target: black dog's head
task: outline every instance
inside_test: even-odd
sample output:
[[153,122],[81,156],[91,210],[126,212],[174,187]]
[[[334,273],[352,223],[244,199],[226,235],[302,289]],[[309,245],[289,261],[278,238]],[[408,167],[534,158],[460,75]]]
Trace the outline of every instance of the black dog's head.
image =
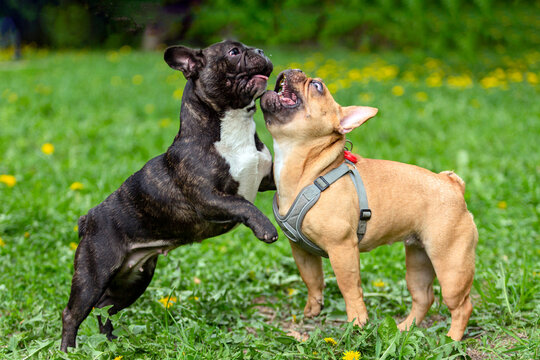
[[222,110],[244,108],[261,95],[266,89],[268,77],[273,69],[272,63],[264,54],[262,50],[250,47],[235,41],[223,41],[201,50],[188,48],[183,46],[173,46],[166,49],[164,59],[171,68],[182,71],[186,79],[193,81],[196,92],[203,96],[206,102],[210,102],[216,107]]

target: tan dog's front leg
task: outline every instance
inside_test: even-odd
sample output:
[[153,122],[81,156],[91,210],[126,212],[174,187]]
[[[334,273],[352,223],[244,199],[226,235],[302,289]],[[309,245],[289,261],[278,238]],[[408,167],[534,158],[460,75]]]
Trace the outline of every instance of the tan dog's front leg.
[[290,241],[292,253],[302,278],[308,289],[308,297],[304,312],[304,317],[313,317],[319,315],[323,306],[323,290],[325,286],[324,281],[324,276],[322,266],[322,260],[320,256],[310,254]]
[[329,252],[329,258],[340,290],[344,298],[345,302],[348,321],[353,321],[357,325],[362,326],[368,321],[368,313],[363,298],[363,293],[361,285],[359,258],[359,252],[355,242],[351,241],[356,246],[347,246],[333,247]]

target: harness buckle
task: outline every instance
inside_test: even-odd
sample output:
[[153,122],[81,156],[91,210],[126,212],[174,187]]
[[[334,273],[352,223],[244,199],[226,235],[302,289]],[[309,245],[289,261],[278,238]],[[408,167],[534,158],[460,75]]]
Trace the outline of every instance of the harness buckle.
[[322,176],[319,176],[314,182],[314,184],[321,192],[327,189],[330,185],[326,179]]
[[366,221],[370,219],[372,214],[371,210],[369,209],[361,209],[360,212],[360,220]]

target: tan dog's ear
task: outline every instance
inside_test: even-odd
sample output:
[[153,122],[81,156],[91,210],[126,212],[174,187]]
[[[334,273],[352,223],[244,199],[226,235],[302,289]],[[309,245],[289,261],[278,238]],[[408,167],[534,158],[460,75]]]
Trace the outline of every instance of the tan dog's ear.
[[368,120],[376,115],[379,109],[365,106],[349,106],[347,107],[342,107],[341,110],[342,114],[340,119],[340,123],[338,127],[339,133],[344,134],[348,133]]

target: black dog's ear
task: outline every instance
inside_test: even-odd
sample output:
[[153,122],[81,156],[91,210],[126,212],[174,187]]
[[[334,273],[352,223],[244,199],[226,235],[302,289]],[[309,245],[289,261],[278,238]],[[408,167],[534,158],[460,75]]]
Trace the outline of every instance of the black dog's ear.
[[164,55],[164,60],[171,68],[182,71],[186,79],[196,78],[200,70],[204,67],[206,60],[201,50],[192,49],[182,46],[173,46],[166,49]]

